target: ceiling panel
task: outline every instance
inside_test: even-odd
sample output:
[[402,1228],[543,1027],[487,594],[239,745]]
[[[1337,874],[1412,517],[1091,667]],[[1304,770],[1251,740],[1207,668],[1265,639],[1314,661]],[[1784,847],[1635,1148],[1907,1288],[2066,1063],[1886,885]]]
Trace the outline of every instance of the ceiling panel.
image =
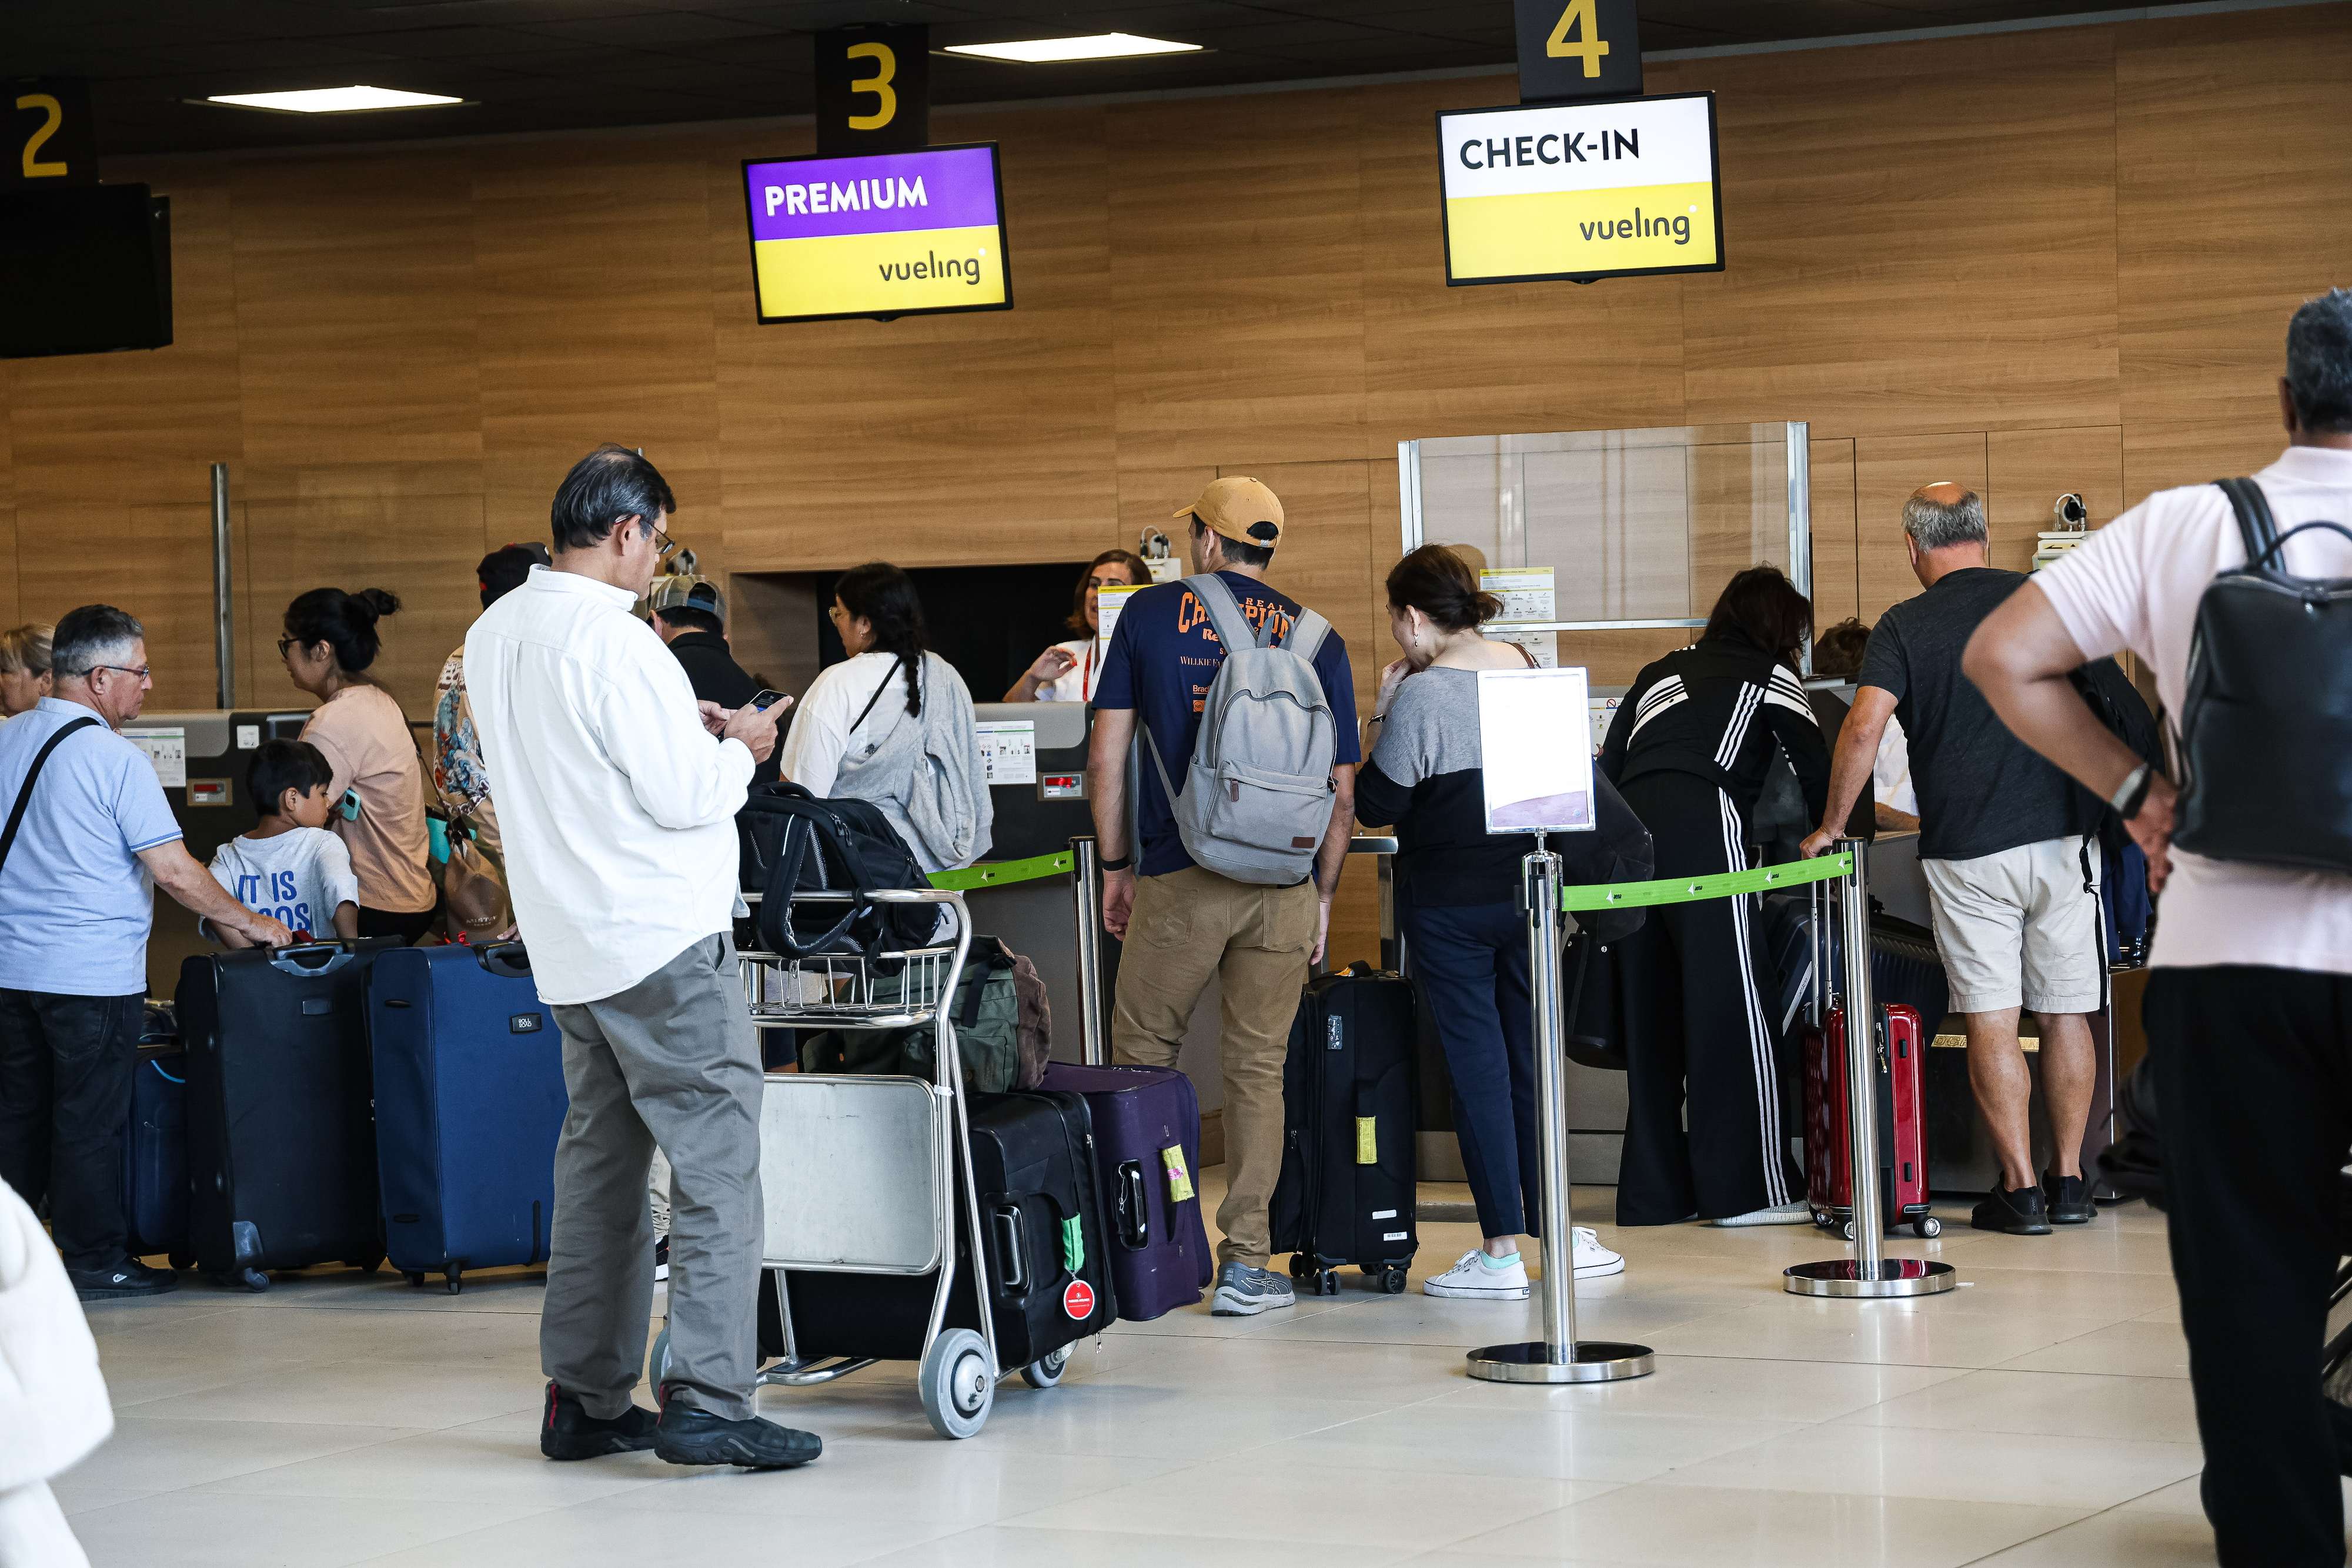
[[[84,75],[92,80],[103,153],[119,154],[326,144],[796,114],[811,110],[810,33],[823,27],[869,20],[929,21],[939,46],[1109,30],[1146,33],[1204,46],[1200,54],[1123,61],[1024,67],[940,55],[932,61],[933,99],[939,105],[1243,84],[1487,65],[1505,68],[1514,57],[1510,0],[1186,0],[1057,6],[1045,0],[0,0],[8,13],[8,75]],[[1651,49],[1783,40],[2082,12],[2097,0],[1641,0]],[[466,97],[463,107],[340,116],[293,116],[187,103],[209,94],[362,84]]]

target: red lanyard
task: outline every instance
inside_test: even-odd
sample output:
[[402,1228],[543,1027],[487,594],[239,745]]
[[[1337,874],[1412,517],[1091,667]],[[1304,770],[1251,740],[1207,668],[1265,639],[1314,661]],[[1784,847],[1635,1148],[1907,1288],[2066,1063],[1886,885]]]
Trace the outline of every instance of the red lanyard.
[[1093,670],[1097,639],[1090,638],[1087,643],[1086,657],[1082,677],[1081,701],[1091,701]]

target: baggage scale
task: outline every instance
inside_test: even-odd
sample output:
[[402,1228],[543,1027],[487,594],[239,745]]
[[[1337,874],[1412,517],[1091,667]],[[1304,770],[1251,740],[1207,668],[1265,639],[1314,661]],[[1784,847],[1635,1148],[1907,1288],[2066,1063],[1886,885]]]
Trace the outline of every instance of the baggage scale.
[[[895,1030],[928,1026],[936,1029],[935,1077],[767,1073],[761,1124],[765,1212],[762,1281],[782,1325],[783,1355],[759,1374],[755,1386],[804,1387],[833,1382],[884,1359],[917,1361],[922,1406],[935,1430],[950,1439],[975,1436],[988,1420],[997,1384],[1017,1374],[1032,1387],[1049,1388],[1061,1379],[1074,1347],[1067,1344],[1028,1365],[1001,1364],[971,1139],[970,1108],[949,1009],[973,935],[964,898],[953,890],[872,890],[862,896],[876,905],[929,904],[950,916],[951,934],[919,947],[883,952],[872,963],[858,954],[790,958],[760,950],[738,954],[750,1016],[757,1029]],[[795,1342],[787,1272],[908,1281],[934,1276],[926,1322],[897,1354],[803,1355]],[[968,1270],[979,1328],[947,1324],[961,1270]],[[669,1331],[666,1323],[649,1354],[648,1378],[658,1393],[668,1364]],[[858,895],[848,892],[797,891],[794,905],[846,904]]]

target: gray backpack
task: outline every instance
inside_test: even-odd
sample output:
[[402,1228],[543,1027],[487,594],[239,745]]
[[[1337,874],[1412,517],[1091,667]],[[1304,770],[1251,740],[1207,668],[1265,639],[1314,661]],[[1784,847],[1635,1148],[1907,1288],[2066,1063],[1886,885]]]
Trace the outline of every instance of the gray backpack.
[[1181,790],[1171,780],[1148,725],[1144,733],[1186,852],[1201,867],[1238,882],[1288,886],[1307,878],[1334,809],[1335,718],[1312,662],[1330,627],[1311,609],[1300,612],[1286,638],[1276,640],[1273,615],[1255,633],[1230,588],[1213,573],[1182,580],[1206,612],[1227,654],[1206,695],[1196,743]]

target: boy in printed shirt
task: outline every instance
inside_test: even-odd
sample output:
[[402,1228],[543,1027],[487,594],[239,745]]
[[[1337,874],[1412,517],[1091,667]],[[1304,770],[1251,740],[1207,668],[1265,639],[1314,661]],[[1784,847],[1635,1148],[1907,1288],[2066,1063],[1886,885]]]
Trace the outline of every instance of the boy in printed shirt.
[[[270,914],[299,936],[350,939],[357,937],[357,880],[343,841],[325,828],[333,806],[327,793],[332,772],[323,755],[308,741],[272,739],[259,747],[248,769],[247,788],[260,815],[255,830],[221,846],[209,864],[213,876],[232,894],[253,908]],[[252,945],[237,934],[207,927],[207,933],[228,946],[240,948]]]

